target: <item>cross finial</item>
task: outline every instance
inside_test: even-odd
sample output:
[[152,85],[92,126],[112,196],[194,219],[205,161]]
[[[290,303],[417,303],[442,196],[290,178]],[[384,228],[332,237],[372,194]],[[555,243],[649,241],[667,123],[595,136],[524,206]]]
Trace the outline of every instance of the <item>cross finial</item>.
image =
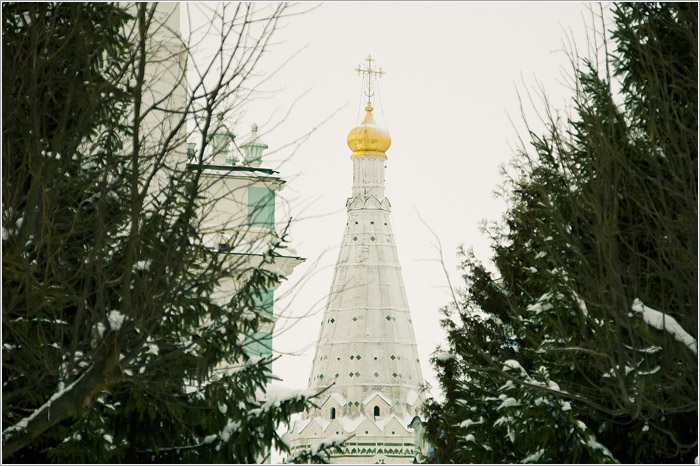
[[367,65],[363,68],[360,64],[356,69],[358,75],[362,73],[366,73],[367,77],[367,90],[365,93],[368,99],[368,105],[371,105],[371,99],[373,95],[371,88],[372,74],[381,78],[385,73],[381,67],[377,70],[372,68],[372,62],[375,61],[370,55],[365,59]]

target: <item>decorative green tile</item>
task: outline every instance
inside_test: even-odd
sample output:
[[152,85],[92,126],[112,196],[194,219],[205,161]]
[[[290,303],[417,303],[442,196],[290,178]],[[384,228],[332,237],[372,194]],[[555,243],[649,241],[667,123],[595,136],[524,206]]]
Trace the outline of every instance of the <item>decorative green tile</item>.
[[393,360],[395,360],[396,357],[393,355],[392,355],[389,357]]
[[354,375],[353,371],[352,373],[351,371],[349,374],[350,377],[353,377]]
[[335,375],[335,378],[338,378],[339,376],[339,375],[337,372]]
[[370,237],[371,241],[375,241],[375,237],[373,236]]
[[360,360],[361,358],[360,354],[359,356],[358,354],[356,357],[357,360]]
[[354,355],[352,355],[349,357],[352,361],[354,359]]
[[380,376],[379,375],[378,372],[375,372],[374,375],[376,377]]
[[357,317],[353,317],[352,321],[353,319],[353,321],[357,321]]
[[359,372],[355,372],[355,376],[358,376],[359,378],[360,374]]
[[386,316],[386,320],[389,321],[391,320],[391,316]]
[[392,376],[396,378],[398,375],[395,371],[392,375]]

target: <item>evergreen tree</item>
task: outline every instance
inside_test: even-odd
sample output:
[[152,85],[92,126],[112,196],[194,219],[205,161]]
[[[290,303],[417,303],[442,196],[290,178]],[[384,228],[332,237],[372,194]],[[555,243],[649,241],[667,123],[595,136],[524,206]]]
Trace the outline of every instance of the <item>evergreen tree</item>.
[[470,463],[512,462],[692,462],[697,456],[697,38],[697,4],[622,3],[614,5],[616,51],[606,58],[621,86],[621,105],[611,91],[611,76],[588,61],[578,69],[574,114],[565,128],[552,121],[545,136],[531,133],[533,154],[524,151],[516,156],[516,174],[508,179],[509,207],[503,226],[491,231],[496,272],[491,272],[470,253],[461,252],[464,284],[454,303],[444,309],[448,346],[433,359],[446,400],[430,400],[426,408],[427,436],[433,447],[431,462]]
[[[313,395],[305,392],[265,394],[270,359],[250,357],[245,348],[245,335],[252,335],[271,318],[260,307],[265,290],[273,288],[282,277],[269,269],[284,247],[284,235],[276,236],[260,254],[260,263],[246,266],[237,261],[241,238],[221,235],[219,248],[212,248],[202,230],[202,221],[211,204],[203,194],[205,151],[218,128],[214,116],[241,102],[242,80],[253,68],[286,8],[282,3],[260,13],[252,4],[238,4],[230,18],[221,13],[221,43],[213,60],[229,64],[185,88],[183,67],[171,66],[191,59],[190,45],[172,33],[169,40],[157,42],[167,25],[157,4],[63,3],[3,3],[3,36],[2,210],[3,460],[17,462],[255,462],[264,458],[272,445],[287,451],[274,430],[308,405]],[[181,148],[189,135],[184,130],[187,119],[192,121],[202,144],[187,170]],[[232,296],[216,298],[217,287],[230,278],[241,284]],[[229,47],[232,40],[252,45]],[[251,33],[253,22],[263,26]]]

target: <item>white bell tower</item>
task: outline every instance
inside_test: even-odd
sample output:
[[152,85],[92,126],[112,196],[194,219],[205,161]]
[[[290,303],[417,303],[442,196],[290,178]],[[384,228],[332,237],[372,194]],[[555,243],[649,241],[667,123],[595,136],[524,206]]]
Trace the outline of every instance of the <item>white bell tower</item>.
[[352,151],[353,173],[352,195],[347,201],[348,218],[317,343],[309,385],[311,389],[329,388],[321,397],[319,408],[305,413],[302,420],[295,423],[289,433],[292,452],[311,447],[330,437],[338,435],[354,436],[345,443],[342,454],[335,454],[329,460],[334,463],[412,463],[416,453],[414,433],[408,426],[422,401],[420,392],[423,382],[414,332],[390,219],[391,205],[384,192],[385,170],[391,139],[387,130],[378,126],[373,117],[372,95],[372,80],[385,72],[373,69],[371,55],[365,67],[358,67],[357,71],[366,75],[366,93],[368,101],[364,120],[348,134],[347,142]]

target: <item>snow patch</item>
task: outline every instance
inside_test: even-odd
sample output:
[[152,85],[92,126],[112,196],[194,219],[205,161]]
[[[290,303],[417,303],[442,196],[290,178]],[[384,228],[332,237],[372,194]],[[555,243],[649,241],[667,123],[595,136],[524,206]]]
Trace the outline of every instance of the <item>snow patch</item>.
[[516,399],[515,399],[511,397],[507,397],[506,399],[502,401],[502,402],[497,409],[497,411],[501,410],[502,409],[510,407],[519,406],[519,404]]
[[522,377],[528,377],[526,370],[524,369],[518,361],[513,359],[505,360],[502,370],[504,372],[511,370],[519,372]]
[[134,264],[134,269],[137,270],[150,270],[152,264],[152,260],[140,260]]
[[659,311],[644,305],[637,297],[632,304],[632,312],[629,316],[637,316],[641,315],[642,319],[649,325],[661,331],[666,330],[675,339],[684,345],[697,355],[697,340],[684,330],[680,324],[672,317]]
[[261,407],[263,411],[270,409],[272,407],[279,407],[283,402],[291,400],[301,400],[311,397],[316,394],[314,390],[306,389],[308,390],[293,389],[277,384],[272,384],[267,387],[265,397],[265,401]]
[[660,371],[661,368],[658,364],[656,367],[648,371],[640,371],[639,370],[638,375],[646,376],[644,375],[652,375]]
[[594,435],[589,435],[587,443],[588,446],[595,450],[597,450],[601,451],[604,455],[614,459],[613,455],[612,454],[604,445],[600,444],[597,440]]
[[295,421],[294,426],[292,430],[292,432],[296,431],[298,433],[302,432],[311,421],[312,419],[308,418],[310,419],[304,419]]
[[544,453],[545,449],[541,449],[528,456],[522,460],[522,463],[537,463]]
[[437,360],[442,361],[446,361],[450,360],[455,359],[454,355],[447,352],[441,351],[437,352],[435,356]]
[[496,426],[498,426],[502,424],[506,424],[510,422],[510,418],[508,417],[501,417],[495,421],[493,425]]
[[119,310],[113,310],[108,313],[107,317],[111,330],[119,330],[126,318]]
[[152,354],[157,356],[159,353],[159,349],[158,345],[152,342],[147,341],[146,343],[147,347],[147,354]]
[[484,421],[483,417],[480,417],[478,421],[474,421],[470,419],[468,419],[460,423],[459,427],[464,428],[468,428],[473,425],[478,425],[483,423]]
[[354,418],[346,417],[336,418],[346,432],[354,432],[359,426],[366,418],[365,416],[359,416]]
[[[554,306],[549,302],[553,297],[552,293],[548,292],[539,297],[537,301],[526,308],[527,310],[536,314],[553,309]],[[562,298],[561,294],[557,294],[556,298]]]
[[347,401],[341,394],[334,392],[327,399],[323,404],[329,399],[332,398],[342,406],[345,406],[347,403]]
[[624,347],[631,350],[643,353],[650,354],[654,354],[662,350],[662,347],[656,346],[651,346],[647,348],[636,348],[626,344],[623,344]]
[[555,382],[550,380],[548,383],[547,388],[554,391],[561,391],[560,386]]
[[224,442],[228,442],[232,434],[236,432],[240,429],[240,422],[234,421],[229,421],[222,431],[219,436]]
[[577,295],[579,294],[574,293],[573,295],[579,308],[584,316],[588,316],[589,315],[586,304],[584,300]]

